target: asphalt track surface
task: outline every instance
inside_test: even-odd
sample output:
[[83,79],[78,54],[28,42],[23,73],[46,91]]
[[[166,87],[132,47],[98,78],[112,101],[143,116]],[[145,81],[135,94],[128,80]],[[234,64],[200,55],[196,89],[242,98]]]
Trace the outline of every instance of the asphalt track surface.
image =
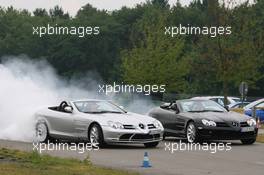
[[[170,145],[170,149],[172,144],[180,144],[179,140],[175,138],[170,138],[170,139],[160,143],[157,148],[147,149],[140,145],[113,145],[97,151],[88,151],[81,154],[76,151],[65,151],[61,150],[53,151],[45,151],[45,153],[55,156],[81,159],[85,159],[88,155],[93,164],[105,167],[120,169],[138,172],[141,174],[152,175],[198,175],[202,174],[219,175],[263,175],[264,169],[264,144],[260,143],[256,143],[253,145],[243,145],[238,141],[232,141],[231,150],[229,151],[219,151],[213,154],[213,150],[204,151],[200,150],[184,151],[176,151],[172,152],[166,145]],[[0,147],[29,151],[33,151],[33,144],[29,143],[14,141],[0,140]],[[141,167],[144,155],[147,150],[152,168],[143,168]]]

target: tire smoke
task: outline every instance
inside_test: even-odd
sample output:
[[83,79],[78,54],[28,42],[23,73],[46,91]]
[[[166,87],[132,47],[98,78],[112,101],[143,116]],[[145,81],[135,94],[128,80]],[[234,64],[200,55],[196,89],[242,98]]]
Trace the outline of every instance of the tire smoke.
[[33,141],[35,133],[34,124],[35,126],[34,114],[39,110],[45,107],[59,105],[60,102],[64,100],[89,98],[96,99],[103,99],[112,100],[124,106],[128,111],[146,114],[148,110],[155,106],[150,97],[141,97],[136,94],[111,94],[107,96],[98,92],[98,85],[102,83],[101,78],[95,73],[88,73],[80,79],[74,78],[67,80],[57,75],[56,71],[52,67],[46,60],[35,61],[25,56],[19,56],[17,57],[8,57],[0,58],[1,62],[0,63],[0,139],[26,141],[24,142],[29,142]]
[[[94,98],[96,94],[89,93],[88,91],[80,87],[82,83],[77,83],[75,79],[69,82],[60,78],[52,67],[45,61],[33,61],[25,56],[20,56],[18,57],[6,57],[1,59],[4,60],[0,66],[0,135],[0,139],[27,141],[32,141],[34,134],[34,113],[41,108],[48,106],[57,105],[60,101],[72,98]],[[93,84],[97,84],[94,81]]]

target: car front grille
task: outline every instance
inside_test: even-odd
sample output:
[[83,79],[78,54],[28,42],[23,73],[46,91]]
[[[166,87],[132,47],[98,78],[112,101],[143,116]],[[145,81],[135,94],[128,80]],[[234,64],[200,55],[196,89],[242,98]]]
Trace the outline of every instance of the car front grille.
[[135,134],[132,138],[132,139],[141,140],[148,139],[159,138],[160,136],[160,134],[156,134],[152,135],[148,134]]
[[120,136],[119,140],[122,141],[135,141],[150,140],[155,140],[160,138],[160,134],[156,134],[152,135],[148,134],[122,134],[124,135]]
[[[124,129],[135,129],[137,128],[133,125],[123,125]],[[156,129],[155,125],[153,124],[148,124],[147,127],[149,129]]]
[[219,127],[229,127],[229,125],[224,122],[216,122],[216,126]]
[[122,140],[129,140],[130,138],[133,134],[123,134],[122,137],[121,135],[119,139]]
[[222,122],[216,122],[217,127],[232,127],[230,126],[236,127],[240,127],[238,126],[243,127],[247,127],[250,126],[246,123],[248,122],[239,122],[241,123],[233,122],[229,124],[231,125],[226,124],[228,123]]

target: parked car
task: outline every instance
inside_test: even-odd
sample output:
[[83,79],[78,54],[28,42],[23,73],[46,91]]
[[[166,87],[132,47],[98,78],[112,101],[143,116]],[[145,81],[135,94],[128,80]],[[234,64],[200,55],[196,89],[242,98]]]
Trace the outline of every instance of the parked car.
[[[226,106],[224,104],[224,96],[204,96],[200,97],[193,97],[192,99],[208,100],[211,100],[216,102],[222,106]],[[227,102],[228,107],[229,107],[234,104],[241,102],[240,98],[236,97],[227,97],[228,103]]]
[[103,100],[89,100],[68,101],[70,102],[63,101],[59,106],[45,108],[36,113],[36,136],[39,142],[45,142],[50,139],[85,140],[89,141],[93,144],[98,144],[99,147],[109,143],[132,143],[143,144],[147,147],[156,147],[163,137],[163,132],[164,130],[162,124],[157,120],[149,116],[142,115],[125,111],[125,110],[111,102]]
[[187,141],[191,143],[202,140],[240,140],[244,144],[253,144],[256,140],[258,129],[256,126],[256,120],[246,115],[228,111],[223,107],[217,103],[211,100],[200,100],[191,99],[187,100],[179,100],[175,102],[162,104],[162,105],[151,110],[148,114],[152,117],[155,118],[161,122],[165,129],[164,132],[164,137],[169,136],[177,136],[187,138]]
[[256,108],[256,116],[261,120],[259,121],[264,122],[264,98],[262,99],[260,99],[249,104],[244,107],[244,113],[249,116],[252,116],[252,112],[254,107]]
[[239,102],[231,104],[229,106],[230,109],[235,109],[239,108],[243,109],[246,105],[250,104],[250,102]]

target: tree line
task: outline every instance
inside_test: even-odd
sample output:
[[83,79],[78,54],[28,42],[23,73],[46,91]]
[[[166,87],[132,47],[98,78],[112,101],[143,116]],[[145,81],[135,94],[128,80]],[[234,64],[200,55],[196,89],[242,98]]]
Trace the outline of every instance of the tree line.
[[[235,1],[201,0],[194,0],[187,6],[183,6],[178,2],[173,5],[169,5],[168,0],[149,0],[144,3],[139,4],[132,8],[125,7],[112,11],[100,10],[89,4],[82,7],[75,16],[71,16],[57,5],[48,11],[44,9],[35,9],[32,14],[26,10],[18,10],[11,7],[6,8],[0,7],[0,56],[25,54],[34,59],[46,59],[57,71],[61,75],[65,77],[84,77],[88,71],[94,72],[108,83],[117,82],[131,84],[149,84],[166,85],[167,92],[212,95],[238,95],[238,87],[241,81],[248,82],[250,87],[249,96],[264,96],[264,46],[263,42],[264,32],[264,0],[257,0],[252,4],[247,1],[239,4]],[[47,35],[40,37],[32,34],[32,26],[44,26],[48,24],[63,26],[100,26],[100,34],[96,36],[92,35],[81,38],[67,35]],[[164,34],[166,26],[180,26],[178,25],[199,27],[224,26],[231,26],[232,34],[213,37],[206,35],[179,35],[172,37]]]

